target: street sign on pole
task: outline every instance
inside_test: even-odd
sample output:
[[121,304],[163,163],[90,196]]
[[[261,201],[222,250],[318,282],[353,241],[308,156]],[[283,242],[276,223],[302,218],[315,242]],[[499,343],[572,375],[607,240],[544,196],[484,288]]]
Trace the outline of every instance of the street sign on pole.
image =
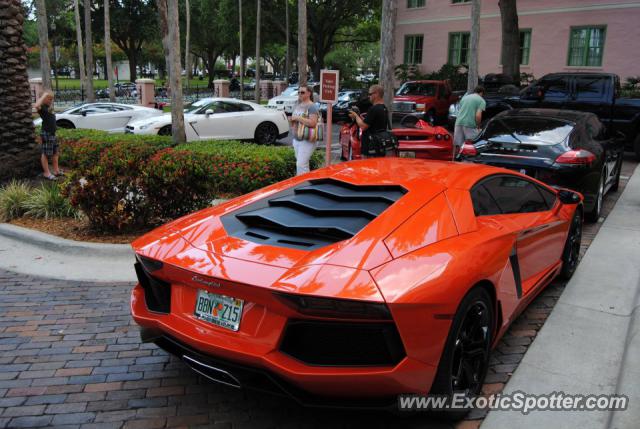
[[327,116],[325,133],[326,139],[326,166],[329,166],[331,162],[332,127],[332,105],[338,101],[339,83],[339,70],[321,70],[320,77],[320,102],[324,102],[327,103]]

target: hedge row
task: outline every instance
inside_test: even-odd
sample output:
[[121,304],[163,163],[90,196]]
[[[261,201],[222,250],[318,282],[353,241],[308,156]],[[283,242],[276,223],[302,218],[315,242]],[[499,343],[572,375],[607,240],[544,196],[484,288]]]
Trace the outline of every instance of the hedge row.
[[[293,150],[288,147],[267,146],[231,141],[208,141],[189,143],[173,147],[169,138],[126,135],[111,135],[94,131],[88,132],[64,130],[59,133],[62,162],[74,168],[67,181],[65,191],[72,205],[85,213],[93,226],[99,229],[119,231],[143,227],[175,218],[206,206],[215,198],[236,196],[291,177],[295,174],[295,159]],[[322,154],[316,152],[311,161],[311,168],[317,168],[322,163]]]

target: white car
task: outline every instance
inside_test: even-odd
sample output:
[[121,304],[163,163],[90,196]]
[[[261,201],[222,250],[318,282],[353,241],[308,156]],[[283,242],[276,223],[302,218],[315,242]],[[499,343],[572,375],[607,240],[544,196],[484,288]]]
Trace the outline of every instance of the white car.
[[[283,91],[280,95],[272,98],[268,101],[267,107],[276,110],[283,111],[288,115],[292,114],[294,106],[298,101],[298,86],[290,86]],[[313,86],[314,90],[314,99],[315,101],[319,100],[319,96],[317,92],[320,89]]]
[[[88,103],[73,107],[62,112],[56,114],[56,123],[59,128],[78,128],[102,130],[114,133],[121,133],[125,131],[125,126],[133,121],[161,116],[163,112],[157,109],[134,105],[104,102],[105,103]],[[43,120],[39,119],[34,120],[34,125],[39,126]]]
[[[289,132],[289,124],[286,115],[282,112],[266,108],[258,104],[231,98],[220,98],[216,97],[202,99],[191,104],[185,108],[184,120],[187,141],[218,139],[240,140],[251,139],[263,144],[273,144],[277,139],[286,137]],[[127,125],[125,132],[136,134],[148,134],[171,135],[171,114],[167,113],[161,116],[133,122]]]

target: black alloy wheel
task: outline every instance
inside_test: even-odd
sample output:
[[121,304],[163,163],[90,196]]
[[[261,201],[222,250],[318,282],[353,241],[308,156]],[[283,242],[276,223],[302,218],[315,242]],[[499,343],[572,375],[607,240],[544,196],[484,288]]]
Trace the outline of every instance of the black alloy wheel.
[[259,125],[256,129],[255,134],[255,141],[261,144],[271,145],[275,143],[278,135],[278,131],[274,124],[268,122],[264,122]]
[[610,189],[613,192],[617,192],[619,188],[619,184],[620,180],[622,166],[623,160],[623,156],[621,153],[616,164],[616,175],[613,184]]
[[590,222],[594,223],[598,221],[601,213],[603,203],[605,186],[605,178],[606,174],[604,168],[601,173],[597,192],[596,199],[594,206],[590,212],[586,213],[585,218]]
[[[483,287],[476,287],[469,292],[462,301],[455,315],[433,385],[430,393],[448,395],[451,399],[454,394],[469,397],[474,397],[480,393],[489,364],[489,357],[493,334],[494,313],[492,300],[488,292]],[[447,410],[448,417],[456,419],[462,418],[469,410],[459,409],[455,410]]]
[[637,160],[640,161],[640,132],[636,137],[634,143],[634,150],[636,157]]
[[572,277],[577,267],[580,253],[583,223],[582,218],[582,209],[579,207],[574,214],[562,254],[562,269],[560,273],[560,278],[567,280]]
[[172,134],[172,129],[171,125],[167,125],[163,127],[158,131],[158,135],[163,136],[171,136]]

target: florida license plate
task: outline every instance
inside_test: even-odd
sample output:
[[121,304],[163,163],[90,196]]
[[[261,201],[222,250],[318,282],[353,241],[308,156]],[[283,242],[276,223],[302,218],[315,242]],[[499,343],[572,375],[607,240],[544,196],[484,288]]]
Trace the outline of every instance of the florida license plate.
[[243,309],[243,300],[218,294],[210,293],[199,288],[195,309],[195,316],[200,319],[233,331],[238,331]]

